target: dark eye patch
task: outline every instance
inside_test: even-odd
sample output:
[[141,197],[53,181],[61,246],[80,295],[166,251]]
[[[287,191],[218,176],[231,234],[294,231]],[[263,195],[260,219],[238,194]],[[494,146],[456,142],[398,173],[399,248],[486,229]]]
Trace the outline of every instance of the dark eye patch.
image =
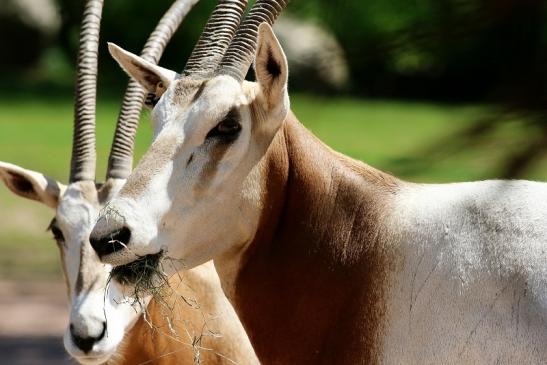
[[63,243],[65,241],[63,233],[57,225],[56,219],[54,218],[49,225],[47,230],[51,231],[54,239],[56,241],[59,243]]
[[206,140],[213,139],[217,139],[223,143],[231,143],[235,141],[239,135],[241,130],[240,117],[236,108],[232,108],[224,117],[214,128],[210,130],[206,137]]

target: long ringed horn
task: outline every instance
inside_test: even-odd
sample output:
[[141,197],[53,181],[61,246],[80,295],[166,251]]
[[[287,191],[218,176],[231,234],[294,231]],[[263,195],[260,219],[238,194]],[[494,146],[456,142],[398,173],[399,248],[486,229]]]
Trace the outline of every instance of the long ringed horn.
[[75,112],[70,176],[69,181],[73,182],[85,180],[94,181],[95,177],[96,149],[95,144],[95,120],[96,98],[97,70],[99,35],[103,4],[103,0],[87,0],[82,21],[77,67],[77,78],[75,96]]
[[230,43],[235,35],[240,23],[247,4],[247,0],[220,0],[210,16],[202,33],[187,62],[182,74],[184,77],[201,78],[206,79],[213,74]]
[[[107,173],[107,178],[113,178],[124,179],[128,177],[131,172],[133,159],[134,142],[140,115],[145,96],[145,90],[139,85],[137,81],[130,79],[124,97],[117,123],[114,137],[109,157]],[[176,31],[185,17],[192,8],[199,0],[177,0],[167,11],[161,19],[156,27],[149,37],[141,53],[141,57],[153,63],[158,63],[168,42]]]
[[256,2],[244,20],[235,37],[221,60],[217,73],[234,77],[238,81],[243,81],[254,58],[257,45],[258,28],[261,23],[266,22],[272,26],[278,16],[287,5],[290,0],[257,0]]

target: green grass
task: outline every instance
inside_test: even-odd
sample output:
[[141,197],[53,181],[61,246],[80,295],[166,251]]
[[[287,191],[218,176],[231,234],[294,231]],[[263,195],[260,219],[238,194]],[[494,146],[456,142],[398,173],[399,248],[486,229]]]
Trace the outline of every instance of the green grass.
[[[508,157],[521,150],[533,136],[537,136],[540,132],[525,120],[503,117],[501,112],[493,107],[483,106],[458,106],[426,103],[383,101],[366,101],[354,99],[322,99],[306,96],[292,97],[292,109],[301,121],[322,140],[334,149],[405,179],[417,182],[453,182],[497,178],[502,176],[504,164]],[[473,128],[485,118],[497,118],[502,121],[491,131],[483,136],[472,138],[461,136],[463,132]],[[522,178],[545,180],[547,173],[547,158],[540,158],[523,174]]]
[[[352,99],[320,98],[297,95],[292,97],[292,109],[301,121],[325,142],[337,150],[406,179],[425,182],[462,181],[497,177],[506,156],[521,147],[532,131],[517,120],[509,121],[498,128],[488,137],[473,144],[455,137],[459,131],[472,127],[480,118],[493,114],[491,108],[475,106],[455,106],[385,101],[367,101]],[[71,144],[73,107],[70,99],[41,99],[3,98],[0,102],[0,160],[13,163],[45,173],[63,182],[67,181]],[[57,247],[44,231],[54,213],[40,204],[15,197],[0,185],[0,276],[43,275],[59,276]],[[98,179],[104,177],[107,158],[119,106],[117,102],[106,100],[99,102],[97,119]],[[147,148],[152,135],[146,112],[137,137],[136,156],[137,160]],[[547,174],[547,161],[543,159],[528,171],[526,177],[544,179]]]

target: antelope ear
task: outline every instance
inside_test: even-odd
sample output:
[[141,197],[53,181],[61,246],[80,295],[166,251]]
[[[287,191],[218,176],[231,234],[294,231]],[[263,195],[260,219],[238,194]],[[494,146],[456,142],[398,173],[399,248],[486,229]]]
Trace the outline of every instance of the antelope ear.
[[127,51],[112,43],[108,43],[109,52],[127,74],[138,82],[146,90],[147,94],[145,101],[145,105],[152,108],[156,104],[174,79],[178,76],[176,72],[160,67],[134,54]]
[[14,193],[22,197],[38,201],[52,208],[56,209],[60,198],[66,190],[66,186],[40,173],[33,171],[24,169],[18,166],[0,161],[0,178],[9,189]]
[[273,107],[283,100],[284,95],[287,91],[288,71],[287,59],[271,27],[266,23],[262,23],[259,27],[257,48],[254,68],[257,80],[269,106]]

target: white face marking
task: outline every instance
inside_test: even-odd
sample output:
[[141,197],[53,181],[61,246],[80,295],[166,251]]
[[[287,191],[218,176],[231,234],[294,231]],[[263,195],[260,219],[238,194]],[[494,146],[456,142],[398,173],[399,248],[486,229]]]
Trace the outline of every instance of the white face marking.
[[[121,265],[132,261],[137,257],[162,251],[168,256],[182,261],[185,267],[190,268],[196,266],[250,241],[258,224],[261,192],[257,190],[264,184],[254,181],[263,177],[257,164],[265,153],[288,111],[288,97],[282,98],[281,105],[267,112],[261,103],[259,85],[254,83],[240,84],[229,76],[219,76],[208,81],[195,102],[188,100],[177,101],[177,87],[183,87],[184,80],[173,83],[157,105],[153,113],[155,139],[147,154],[143,158],[118,196],[108,204],[94,231],[110,228],[105,218],[115,219],[121,217],[117,223],[131,228],[130,248],[107,256],[106,261],[115,265]],[[227,118],[233,118],[241,130],[232,139],[214,135],[216,127]]]
[[[100,206],[95,186],[90,182],[78,182],[70,185],[65,193],[61,198],[57,209],[55,226],[62,232],[63,238],[59,245],[64,257],[63,261],[70,295],[70,321],[64,336],[65,349],[79,362],[83,364],[101,364],[108,360],[117,350],[125,334],[133,325],[141,314],[140,307],[130,305],[135,302],[120,292],[116,286],[109,286],[107,294],[105,292],[111,266],[101,263],[89,244],[89,234],[99,214]],[[104,335],[100,340],[95,342],[89,352],[85,353],[74,343],[71,327],[73,332],[84,338],[100,336],[103,331],[103,326],[106,326]],[[117,192],[123,184],[123,180],[113,181],[112,193]],[[150,298],[145,298],[145,305]]]

